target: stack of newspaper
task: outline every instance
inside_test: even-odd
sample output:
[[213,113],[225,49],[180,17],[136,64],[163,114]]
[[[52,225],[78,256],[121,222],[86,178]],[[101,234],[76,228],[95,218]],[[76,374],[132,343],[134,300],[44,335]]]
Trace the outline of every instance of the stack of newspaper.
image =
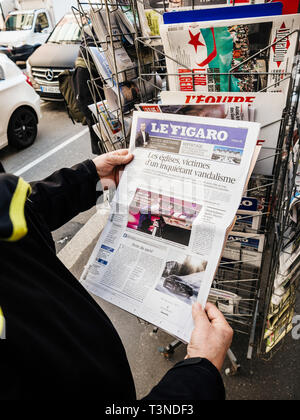
[[272,176],[281,121],[287,98],[293,66],[300,24],[300,15],[294,15],[248,18],[236,20],[220,20],[212,22],[189,22],[161,25],[161,36],[165,52],[170,92],[162,93],[162,105],[198,105],[200,114],[204,105],[215,105],[211,109],[215,112],[223,107],[224,118],[247,119],[247,112],[249,120],[258,122],[262,125],[261,140],[265,141],[254,174]]
[[[127,18],[125,14],[119,9],[109,12],[109,18],[104,7],[102,9],[95,11],[91,9],[90,16],[94,32],[99,43],[99,54],[96,55],[97,46],[92,48],[92,56],[100,74],[106,80],[110,80],[112,73],[119,75],[120,82],[127,80],[131,80],[137,77],[136,64],[131,59],[127,53],[121,37],[125,37],[126,41],[132,46],[134,42],[134,35],[135,31],[133,26]],[[109,69],[111,75],[107,75],[108,71],[104,69]]]
[[[162,89],[162,81],[157,73],[144,79],[142,84],[138,78],[136,49],[134,45],[135,33],[135,28],[132,21],[132,9],[126,6],[125,1],[122,7],[112,7],[108,10],[104,7],[97,9],[91,8],[90,15],[93,31],[94,43],[89,42],[87,48],[88,52],[103,83],[104,100],[90,107],[99,123],[94,128],[104,144],[107,151],[124,147],[131,124],[130,118],[121,118],[121,114],[129,114],[136,103],[140,102],[141,95],[149,100],[153,99],[157,94],[157,89]],[[143,52],[143,59],[146,64],[153,59],[146,47]],[[121,128],[125,119],[125,127]]]
[[[128,113],[124,129],[126,138],[131,130],[130,148],[136,158],[126,169],[112,204],[110,217],[81,279],[83,284],[90,292],[163,329],[187,343],[193,328],[191,305],[197,299],[203,306],[209,298],[232,320],[236,316],[252,318],[255,287],[260,275],[265,241],[263,218],[270,211],[266,198],[273,174],[278,138],[287,97],[300,23],[298,15],[280,16],[172,24],[163,24],[162,14],[169,9],[231,6],[231,1],[219,0],[180,1],[140,0],[138,4],[143,36],[162,35],[151,40],[152,44],[163,43],[166,59],[169,91],[162,91],[159,104],[153,103],[157,89],[163,86],[161,78],[152,71],[149,77],[137,78],[137,60],[123,44],[132,45],[134,34],[132,23],[119,9],[111,14],[112,31],[108,30],[107,14],[101,9],[90,16],[100,45],[88,48],[104,83],[105,101],[90,107],[100,121],[96,128],[107,143],[118,149],[124,140],[118,112]],[[286,287],[300,264],[299,249],[293,240],[292,262],[282,259],[265,336],[269,350],[283,333],[283,327],[292,315],[287,306],[293,298],[292,290]],[[298,195],[291,205],[291,217],[298,220]],[[160,30],[150,31],[148,24],[159,16]],[[130,111],[137,108],[132,121]],[[249,0],[249,4],[265,2]],[[139,103],[142,96],[146,103]]]
[[[193,328],[191,312],[192,303],[198,300],[204,305],[208,298],[212,301],[221,301],[220,306],[227,313],[236,313],[240,297],[228,291],[211,288],[229,235],[231,246],[226,249],[229,258],[237,258],[236,254],[250,252],[243,245],[247,240],[247,233],[232,233],[237,212],[248,218],[256,213],[255,204],[241,199],[253,170],[259,151],[257,144],[260,128],[259,124],[251,122],[146,112],[135,112],[133,116],[130,149],[135,155],[134,161],[126,168],[113,202],[109,221],[101,236],[82,277],[81,281],[89,291],[151,323],[158,326],[183,341],[188,342]],[[250,245],[255,249],[258,245],[254,242]],[[254,239],[261,240],[255,234]]]
[[[293,320],[297,290],[300,278],[300,192],[297,180],[300,167],[299,164],[299,136],[295,130],[295,135],[293,139],[293,149],[290,156],[289,169],[290,176],[286,178],[286,188],[288,191],[291,187],[294,194],[288,208],[289,214],[287,225],[281,246],[281,250],[279,258],[279,264],[276,271],[274,284],[264,337],[267,352],[271,351],[278,342],[290,332],[293,327]],[[296,171],[296,185],[293,185],[295,173]],[[292,186],[287,186],[290,181]]]

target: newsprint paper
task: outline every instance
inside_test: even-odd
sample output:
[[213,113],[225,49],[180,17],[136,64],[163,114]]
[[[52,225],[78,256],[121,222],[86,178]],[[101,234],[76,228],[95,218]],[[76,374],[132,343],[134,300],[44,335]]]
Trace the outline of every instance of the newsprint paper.
[[134,112],[130,148],[136,158],[125,170],[111,206],[110,217],[81,279],[82,284],[92,293],[155,325],[185,342],[189,342],[193,326],[191,313],[192,303],[197,300],[204,306],[207,301],[228,234],[232,226],[252,168],[260,126],[256,123],[168,114],[157,114],[145,112]]
[[[253,92],[249,93],[221,92],[216,93],[194,92],[175,92],[161,91],[162,111],[165,112],[188,115],[222,118],[257,122],[261,124],[260,140],[262,145],[262,148],[253,173],[270,176],[273,174],[274,164],[278,149],[278,143],[279,135],[283,113],[286,103],[286,96],[282,93],[259,93]],[[177,107],[176,111],[166,111],[167,106]],[[147,105],[153,107],[158,105]]]
[[[289,85],[289,76],[292,70],[298,35],[296,31],[300,25],[300,15],[295,15],[266,17],[231,20],[161,25],[160,31],[166,56],[167,69],[171,91],[234,92],[252,92],[264,90],[287,93]],[[190,75],[192,70],[194,78]],[[268,77],[260,77],[264,74]]]

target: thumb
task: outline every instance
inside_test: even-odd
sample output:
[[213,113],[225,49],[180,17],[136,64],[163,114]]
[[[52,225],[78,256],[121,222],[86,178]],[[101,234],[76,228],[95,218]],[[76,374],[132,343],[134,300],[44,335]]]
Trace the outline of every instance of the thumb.
[[209,324],[209,320],[206,313],[199,302],[197,302],[193,304],[192,310],[192,314],[195,326],[195,328],[201,328],[203,325],[204,324],[208,322]]
[[117,154],[112,155],[111,157],[112,163],[116,166],[126,165],[131,162],[134,156],[130,152],[129,154],[127,150],[127,153]]

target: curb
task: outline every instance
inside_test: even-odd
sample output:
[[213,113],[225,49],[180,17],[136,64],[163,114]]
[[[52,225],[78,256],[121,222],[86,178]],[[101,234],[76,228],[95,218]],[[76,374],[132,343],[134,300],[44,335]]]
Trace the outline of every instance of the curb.
[[88,221],[72,239],[63,249],[59,252],[58,257],[62,262],[70,271],[74,270],[78,262],[85,253],[92,243],[96,241],[102,232],[107,222],[108,216],[109,218],[110,209],[106,207],[101,207]]

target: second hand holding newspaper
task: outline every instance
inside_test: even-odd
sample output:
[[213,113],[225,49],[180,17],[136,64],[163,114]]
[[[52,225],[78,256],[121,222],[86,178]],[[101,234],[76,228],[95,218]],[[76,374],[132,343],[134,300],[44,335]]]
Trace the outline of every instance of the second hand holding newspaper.
[[254,165],[256,145],[261,125],[254,123],[168,114],[156,114],[145,112],[134,112],[130,148],[135,157],[134,161],[126,168],[113,201],[110,216],[81,279],[82,284],[92,293],[153,324],[185,342],[189,341],[193,329],[192,304],[197,300],[205,307],[223,251],[228,234],[233,224],[244,191]]

